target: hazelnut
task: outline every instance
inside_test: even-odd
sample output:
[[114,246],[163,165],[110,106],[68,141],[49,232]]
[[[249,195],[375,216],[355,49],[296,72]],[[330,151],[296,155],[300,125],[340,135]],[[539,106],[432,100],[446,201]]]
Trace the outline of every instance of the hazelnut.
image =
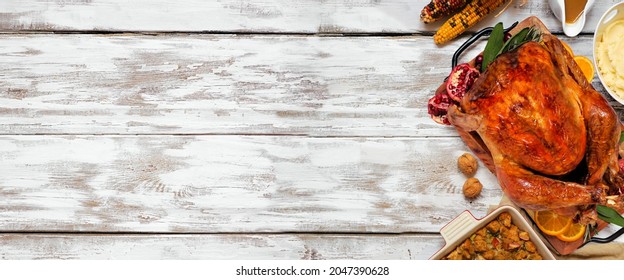
[[462,173],[468,177],[473,177],[476,173],[478,167],[478,163],[476,158],[470,154],[469,153],[465,153],[459,157],[458,160],[458,167]]
[[480,195],[482,189],[482,185],[478,179],[473,177],[466,180],[463,186],[463,193],[465,197],[470,199],[475,198]]

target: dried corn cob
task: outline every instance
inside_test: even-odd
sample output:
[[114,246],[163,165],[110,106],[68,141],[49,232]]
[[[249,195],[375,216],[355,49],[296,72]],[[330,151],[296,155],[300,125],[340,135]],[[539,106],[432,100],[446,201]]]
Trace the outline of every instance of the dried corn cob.
[[421,12],[420,18],[422,22],[427,23],[431,23],[443,17],[451,14],[456,11],[457,11],[466,6],[466,5],[469,0],[431,0],[431,2],[424,7]]
[[466,30],[474,25],[508,0],[473,0],[460,12],[456,14],[446,21],[439,29],[434,36],[434,42],[437,44],[443,44],[453,39],[458,36]]

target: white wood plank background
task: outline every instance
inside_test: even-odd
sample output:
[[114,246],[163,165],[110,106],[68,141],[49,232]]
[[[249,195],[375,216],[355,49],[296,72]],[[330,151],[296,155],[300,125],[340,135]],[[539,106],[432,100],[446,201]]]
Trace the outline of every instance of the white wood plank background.
[[[231,32],[309,33],[414,33],[435,31],[441,23],[426,25],[419,21],[420,11],[430,0],[285,0],[242,1],[234,0],[204,1],[200,0],[137,0],[133,1],[119,0],[49,0],[45,1],[31,0],[5,0],[0,3],[0,29],[7,31],[26,30],[49,31],[154,31]],[[561,33],[561,25],[552,14],[546,0],[527,0],[525,5],[521,5],[523,0],[514,0],[511,6],[498,17],[493,17],[502,7],[471,30],[477,30],[500,21],[510,24],[533,15],[543,18],[546,26],[554,32]],[[601,0],[596,2],[588,16],[584,32],[592,33],[603,11],[620,0]]]
[[462,185],[466,178],[457,169],[456,158],[467,150],[457,137],[430,140],[422,138],[318,138],[271,136],[136,136],[118,137],[54,136],[0,136],[0,194],[0,232],[28,231],[65,232],[81,231],[92,232],[318,232],[422,232],[437,233],[440,228],[465,209],[472,210],[478,218],[487,213],[488,206],[499,204],[501,192],[492,174],[482,166],[477,176],[484,184],[483,196],[471,202],[462,196]]
[[105,259],[128,260],[177,260],[181,259],[216,260],[228,260],[232,259],[259,260],[273,259],[282,260],[329,260],[333,259],[372,260],[426,260],[444,244],[439,236],[431,235],[403,234],[399,235],[377,234],[353,235],[327,234],[221,234],[214,235],[198,234],[173,235],[169,234],[148,235],[124,234],[109,235],[101,234],[0,234],[0,259],[6,260],[39,259],[85,259],[92,260]]

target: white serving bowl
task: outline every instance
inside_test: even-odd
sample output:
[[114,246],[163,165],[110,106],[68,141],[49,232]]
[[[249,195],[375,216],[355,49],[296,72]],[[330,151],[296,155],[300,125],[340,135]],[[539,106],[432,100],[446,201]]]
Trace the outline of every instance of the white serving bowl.
[[600,81],[604,87],[611,97],[620,103],[624,105],[624,98],[617,96],[609,86],[605,83],[598,67],[598,58],[596,45],[598,41],[602,39],[602,36],[608,24],[614,22],[618,20],[624,19],[624,1],[614,5],[607,10],[602,16],[596,27],[593,42],[593,46],[594,66]]

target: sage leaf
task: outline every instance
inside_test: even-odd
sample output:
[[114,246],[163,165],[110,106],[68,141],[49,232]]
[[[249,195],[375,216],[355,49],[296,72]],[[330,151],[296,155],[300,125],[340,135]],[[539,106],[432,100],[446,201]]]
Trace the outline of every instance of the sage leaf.
[[499,55],[513,50],[528,42],[533,41],[537,42],[541,41],[541,32],[537,29],[533,27],[528,27],[524,28],[511,37],[508,41],[504,41],[505,33],[501,22],[499,22],[493,28],[483,53],[483,61],[481,67],[481,72],[485,71],[490,63],[494,61]]
[[514,35],[507,41],[505,43],[502,47],[497,55],[507,52],[514,49],[520,45],[524,42],[529,31],[529,27],[526,27]]
[[503,24],[500,22],[495,25],[489,38],[483,53],[483,61],[481,67],[481,72],[484,72],[489,64],[495,59],[502,47],[504,42],[504,33]]
[[624,227],[624,217],[621,216],[618,211],[610,207],[602,205],[597,205],[596,208],[598,214],[598,218],[606,222],[614,224],[619,226]]
[[525,43],[532,41],[540,42],[541,38],[541,34],[540,31],[532,27],[526,27],[514,35],[507,41],[505,43],[500,50],[498,54],[499,55],[503,53],[511,51],[519,47]]

